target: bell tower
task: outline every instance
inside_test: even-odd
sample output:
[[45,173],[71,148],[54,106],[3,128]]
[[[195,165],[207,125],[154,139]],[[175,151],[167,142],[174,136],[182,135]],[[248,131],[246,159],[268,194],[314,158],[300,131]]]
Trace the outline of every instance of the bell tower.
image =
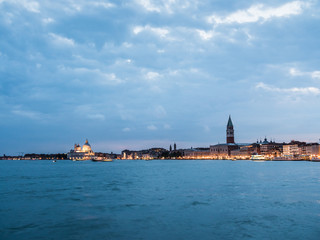
[[230,114],[229,117],[226,130],[226,141],[227,145],[229,143],[235,143],[234,140],[234,132],[233,125]]

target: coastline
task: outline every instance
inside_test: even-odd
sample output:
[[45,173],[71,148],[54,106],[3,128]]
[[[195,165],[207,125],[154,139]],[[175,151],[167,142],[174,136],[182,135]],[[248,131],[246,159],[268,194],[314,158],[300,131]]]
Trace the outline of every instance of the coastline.
[[[218,159],[214,158],[198,159],[200,158],[194,159],[189,159],[191,158],[186,159],[182,158],[174,159],[161,159],[158,158],[154,159],[112,159],[112,161],[116,161],[114,160],[121,161],[175,161],[173,160],[182,161],[243,161],[264,162],[302,162],[300,161],[309,162],[320,162],[320,159],[267,159],[263,160],[243,159]],[[60,161],[75,161],[77,162],[92,161],[91,159],[81,160],[61,159],[35,159],[15,158],[1,158],[0,161],[55,161],[53,162]],[[111,162],[109,161],[93,161],[96,162]]]

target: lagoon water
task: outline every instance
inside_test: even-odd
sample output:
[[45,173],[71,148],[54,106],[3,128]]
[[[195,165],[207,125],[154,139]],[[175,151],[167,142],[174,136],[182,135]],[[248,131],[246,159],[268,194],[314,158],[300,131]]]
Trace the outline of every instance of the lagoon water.
[[113,162],[104,162],[40,161],[0,161],[0,239],[6,240],[41,239],[100,239],[121,239],[125,240],[138,239],[184,239],[315,239],[320,240],[320,163],[306,162],[263,162],[241,161],[180,161],[176,160],[128,161],[117,160]]

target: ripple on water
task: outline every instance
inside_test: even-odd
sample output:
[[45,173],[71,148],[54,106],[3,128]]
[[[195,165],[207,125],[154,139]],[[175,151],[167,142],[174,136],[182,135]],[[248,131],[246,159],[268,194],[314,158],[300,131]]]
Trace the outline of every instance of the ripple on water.
[[79,198],[76,198],[72,197],[72,198],[68,198],[64,200],[68,200],[71,199],[69,200],[73,201],[77,202],[83,200]]
[[6,229],[14,231],[19,231],[27,229],[34,228],[38,227],[39,225],[33,223],[29,223],[29,224],[22,225],[14,227],[9,227]]
[[202,205],[210,205],[210,204],[206,202],[194,201],[190,204],[193,206]]

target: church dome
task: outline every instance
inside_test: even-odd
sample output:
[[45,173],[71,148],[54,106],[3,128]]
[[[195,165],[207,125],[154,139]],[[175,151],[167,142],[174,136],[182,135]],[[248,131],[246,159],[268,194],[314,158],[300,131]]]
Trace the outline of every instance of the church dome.
[[86,152],[92,151],[90,144],[89,145],[88,140],[86,140],[86,141],[82,148],[83,151]]

